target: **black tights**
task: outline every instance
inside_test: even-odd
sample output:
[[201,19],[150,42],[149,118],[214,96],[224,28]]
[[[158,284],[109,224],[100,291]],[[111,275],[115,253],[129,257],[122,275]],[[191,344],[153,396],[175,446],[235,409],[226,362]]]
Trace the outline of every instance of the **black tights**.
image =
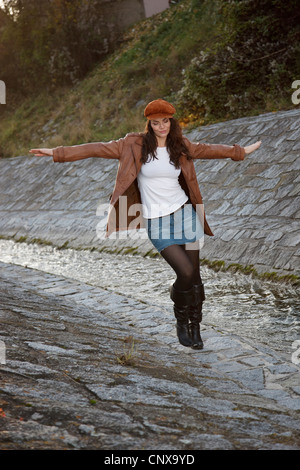
[[195,284],[201,283],[200,268],[199,253],[199,249],[197,245],[191,249],[185,245],[172,245],[162,250],[161,255],[172,268],[175,271],[177,278],[174,284],[175,288],[181,291],[189,290]]

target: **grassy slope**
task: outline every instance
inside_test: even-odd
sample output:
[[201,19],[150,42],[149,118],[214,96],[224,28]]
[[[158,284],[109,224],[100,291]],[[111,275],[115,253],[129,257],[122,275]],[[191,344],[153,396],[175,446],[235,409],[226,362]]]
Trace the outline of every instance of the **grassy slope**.
[[[135,25],[127,33],[122,47],[95,68],[93,72],[75,87],[45,92],[39,95],[26,100],[12,110],[7,104],[5,111],[1,108],[0,147],[0,156],[13,156],[27,154],[29,148],[39,146],[50,147],[75,144],[90,141],[105,141],[118,138],[132,131],[142,131],[144,126],[143,111],[145,104],[151,100],[160,97],[176,103],[176,95],[182,86],[182,71],[199,51],[208,47],[219,37],[222,20],[218,15],[214,0],[205,3],[202,9],[191,0],[186,0],[162,13]],[[189,110],[185,109],[179,117],[188,121]],[[255,112],[269,111],[273,109],[262,109]],[[9,90],[7,99],[9,103]],[[204,123],[200,120],[198,124]]]

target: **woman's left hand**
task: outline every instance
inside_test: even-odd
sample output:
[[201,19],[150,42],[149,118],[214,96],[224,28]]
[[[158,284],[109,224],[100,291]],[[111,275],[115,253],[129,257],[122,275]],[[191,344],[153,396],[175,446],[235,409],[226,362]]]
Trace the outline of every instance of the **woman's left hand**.
[[244,149],[246,154],[250,154],[252,152],[256,150],[260,147],[261,143],[261,141],[257,141],[257,142],[251,145],[244,147]]

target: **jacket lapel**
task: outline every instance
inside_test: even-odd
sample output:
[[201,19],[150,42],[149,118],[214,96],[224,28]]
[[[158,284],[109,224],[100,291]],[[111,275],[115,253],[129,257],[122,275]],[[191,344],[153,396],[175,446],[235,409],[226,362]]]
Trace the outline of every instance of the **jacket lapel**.
[[180,157],[180,161],[181,171],[188,189],[191,200],[193,202],[197,200],[197,194],[200,198],[202,204],[202,198],[198,184],[197,179],[197,177],[195,169],[193,160],[187,160],[187,158],[184,154]]
[[131,147],[132,151],[132,155],[134,160],[135,176],[137,177],[137,176],[140,171],[142,164],[141,160],[142,152],[142,139],[137,139],[137,140]]

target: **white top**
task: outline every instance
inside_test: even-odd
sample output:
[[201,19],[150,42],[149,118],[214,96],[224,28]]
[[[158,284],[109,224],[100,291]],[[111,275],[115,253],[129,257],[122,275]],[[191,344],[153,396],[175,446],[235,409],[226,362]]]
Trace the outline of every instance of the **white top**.
[[167,215],[175,211],[183,205],[189,199],[179,182],[180,169],[176,169],[174,165],[170,163],[169,154],[166,147],[157,147],[156,155],[157,159],[152,160],[142,165],[141,169],[138,175],[138,184],[141,195],[141,199],[143,207],[143,215],[145,219],[150,219]]

